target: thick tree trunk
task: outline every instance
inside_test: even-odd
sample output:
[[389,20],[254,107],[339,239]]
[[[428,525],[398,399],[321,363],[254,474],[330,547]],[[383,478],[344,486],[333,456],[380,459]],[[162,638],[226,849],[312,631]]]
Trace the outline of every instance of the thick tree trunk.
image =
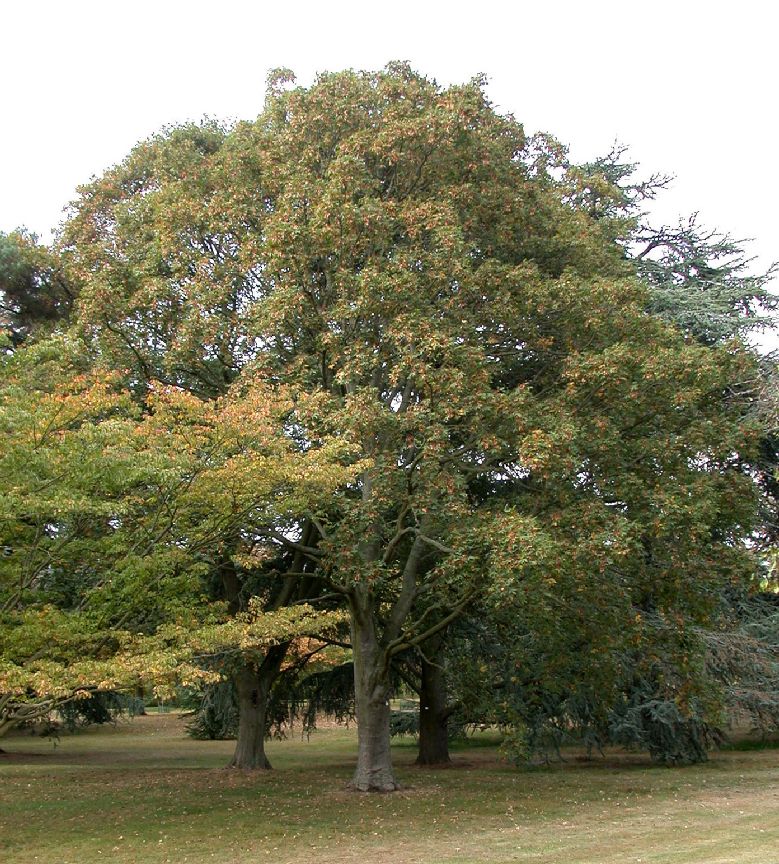
[[351,785],[356,790],[368,792],[389,792],[399,788],[393,772],[390,747],[390,687],[388,661],[377,637],[372,615],[368,608],[357,609],[353,603],[352,628],[356,707],[358,730],[358,761]]
[[448,742],[448,716],[446,683],[444,670],[441,664],[443,640],[434,638],[436,645],[425,645],[429,660],[423,656],[421,660],[420,712],[419,725],[419,747],[416,765],[437,766],[451,764]]
[[239,725],[236,746],[232,759],[228,766],[244,770],[262,770],[272,768],[265,752],[266,717],[268,696],[272,679],[268,674],[263,674],[247,665],[233,676],[238,702]]
[[[238,702],[238,735],[233,757],[228,766],[244,770],[267,770],[272,767],[265,753],[265,742],[268,700],[271,688],[279,673],[288,645],[284,643],[270,647],[260,665],[256,666],[245,663],[232,675]],[[219,568],[230,615],[236,615],[242,608],[241,593],[243,586],[232,559],[227,554],[220,563]]]
[[265,739],[267,728],[267,709],[270,690],[279,673],[288,645],[284,643],[270,648],[259,668],[245,664],[233,677],[237,695],[239,720],[237,741],[233,757],[228,766],[244,770],[270,770],[271,765],[265,753]]

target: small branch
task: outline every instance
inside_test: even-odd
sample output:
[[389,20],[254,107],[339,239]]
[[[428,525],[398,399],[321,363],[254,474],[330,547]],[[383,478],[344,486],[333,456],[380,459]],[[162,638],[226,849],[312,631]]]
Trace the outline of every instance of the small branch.
[[456,554],[456,550],[450,547],[448,547],[436,540],[425,535],[418,531],[415,533],[420,541],[447,554]]
[[405,640],[401,637],[393,641],[387,648],[387,655],[391,657],[411,647],[416,647],[434,635],[446,629],[452,621],[456,620],[477,593],[475,589],[466,594],[463,598],[457,605],[453,607],[450,613],[426,631],[412,638]]
[[402,538],[404,536],[409,533],[415,533],[417,529],[413,527],[408,527],[398,530],[388,544],[382,559],[382,564],[386,564],[390,561],[390,556],[395,547]]
[[280,533],[272,529],[260,529],[258,533],[271,539],[273,539],[289,548],[302,553],[315,559],[320,559],[323,555],[322,551],[314,547],[310,546],[291,540]]

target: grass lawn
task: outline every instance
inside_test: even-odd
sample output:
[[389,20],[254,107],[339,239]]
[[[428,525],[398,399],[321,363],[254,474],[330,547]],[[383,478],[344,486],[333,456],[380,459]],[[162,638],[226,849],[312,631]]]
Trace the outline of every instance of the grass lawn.
[[232,750],[232,742],[197,742],[185,738],[177,715],[151,716],[118,725],[62,737],[56,749],[51,742],[27,736],[4,739],[0,765],[0,860],[5,864],[92,864],[105,861],[151,864],[245,864],[259,862],[438,864],[445,862],[542,862],[546,864],[617,864],[621,862],[779,864],[779,749],[717,753],[706,765],[673,770],[651,767],[636,756],[618,755],[588,763],[575,760],[553,768],[520,771],[502,762],[495,747],[478,746],[457,750],[453,769],[425,770],[413,768],[414,748],[409,744],[396,747],[395,760],[403,790],[391,795],[363,795],[346,790],[354,759],[354,730],[324,729],[307,741],[296,737],[268,746],[275,771],[250,775],[222,769]]

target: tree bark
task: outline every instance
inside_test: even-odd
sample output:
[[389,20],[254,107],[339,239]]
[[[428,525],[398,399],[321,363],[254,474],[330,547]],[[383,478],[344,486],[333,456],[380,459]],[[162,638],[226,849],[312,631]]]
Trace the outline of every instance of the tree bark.
[[268,675],[261,675],[258,671],[246,666],[233,676],[238,699],[238,713],[239,717],[238,734],[235,751],[229,766],[244,770],[262,770],[272,768],[264,750],[266,728],[267,702],[271,682]]
[[245,663],[233,677],[238,699],[238,734],[234,754],[228,766],[244,770],[268,770],[272,767],[265,753],[265,740],[267,729],[267,709],[270,690],[279,673],[287,648],[287,643],[271,647],[258,668]]
[[451,764],[448,742],[448,712],[445,673],[442,665],[443,655],[443,640],[439,637],[434,637],[425,646],[428,657],[422,656],[421,661],[420,709],[419,722],[419,746],[416,764],[422,766],[439,766]]
[[388,658],[379,641],[369,604],[360,605],[354,597],[352,603],[352,640],[354,664],[355,692],[358,733],[358,761],[351,785],[356,790],[367,792],[389,792],[400,788],[394,777],[390,746],[390,687]]

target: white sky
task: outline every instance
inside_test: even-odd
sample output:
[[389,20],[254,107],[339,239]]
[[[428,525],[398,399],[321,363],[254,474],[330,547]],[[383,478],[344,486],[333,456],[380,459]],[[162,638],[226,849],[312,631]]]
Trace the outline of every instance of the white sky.
[[132,145],[165,124],[203,117],[252,118],[261,110],[266,71],[279,65],[294,69],[301,84],[310,84],[317,71],[347,68],[376,69],[392,59],[408,60],[419,70],[443,83],[463,81],[482,71],[490,77],[489,94],[500,110],[514,113],[528,131],[547,130],[569,145],[574,158],[583,160],[606,152],[615,139],[627,144],[645,172],[673,173],[677,180],[656,209],[658,222],[699,210],[703,224],[755,241],[750,247],[762,268],[779,257],[779,169],[776,163],[779,6],[771,2],[698,2],[694,0],[535,2],[372,2],[333,0],[262,3],[245,0],[71,0],[56,2],[5,0],[0,18],[0,78],[3,82],[3,122],[0,137],[0,231],[24,225],[47,238],[78,185],[124,157]]

